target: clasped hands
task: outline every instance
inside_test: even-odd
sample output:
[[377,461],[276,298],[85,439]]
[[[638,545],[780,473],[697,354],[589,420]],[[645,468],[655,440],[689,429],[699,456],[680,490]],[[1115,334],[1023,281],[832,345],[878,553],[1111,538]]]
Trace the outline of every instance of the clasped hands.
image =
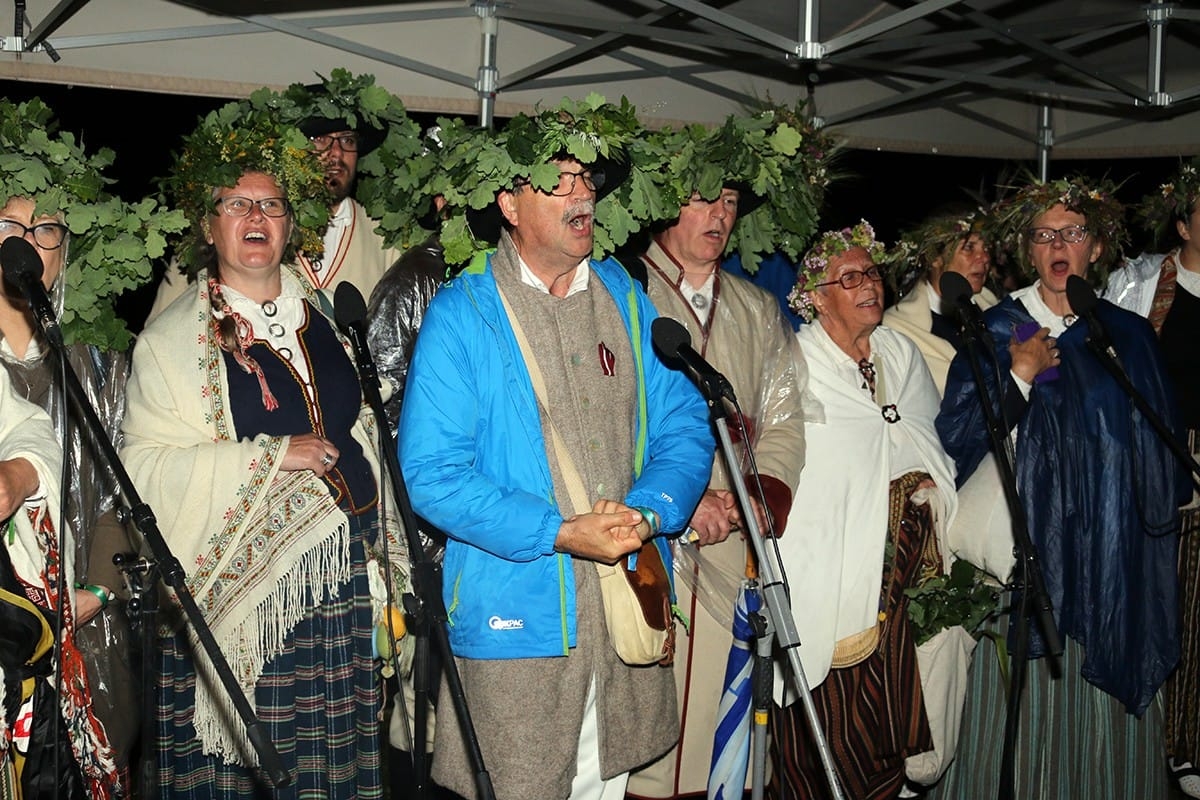
[[555,550],[581,558],[611,565],[616,563],[623,557],[640,549],[643,543],[652,537],[652,531],[641,512],[615,500],[601,499],[594,504],[591,512],[575,515],[563,521],[555,541]]

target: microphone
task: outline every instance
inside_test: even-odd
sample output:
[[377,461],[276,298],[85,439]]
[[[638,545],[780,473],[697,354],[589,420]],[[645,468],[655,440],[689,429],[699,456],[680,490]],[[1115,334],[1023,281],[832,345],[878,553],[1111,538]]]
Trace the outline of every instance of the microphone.
[[944,302],[948,302],[958,308],[966,326],[973,326],[983,330],[984,324],[982,312],[972,300],[973,292],[970,284],[964,276],[956,272],[946,270],[939,279],[939,289]]
[[1113,362],[1122,367],[1119,357],[1095,311],[1099,301],[1093,289],[1084,278],[1074,274],[1067,277],[1066,285],[1067,298],[1073,312],[1087,321],[1089,332],[1089,340],[1100,351],[1107,355]]
[[654,320],[651,327],[653,345],[666,359],[670,367],[680,363],[696,376],[698,387],[709,401],[715,402],[725,398],[736,405],[736,399],[732,388],[727,379],[692,348],[690,335],[685,327],[676,320],[666,317],[659,317]]
[[343,281],[336,288],[334,298],[334,319],[340,330],[350,339],[356,358],[356,363],[362,380],[369,381],[371,386],[379,386],[376,367],[371,357],[365,329],[367,307],[360,291],[351,283]]
[[50,299],[41,282],[43,271],[43,263],[34,246],[22,237],[12,236],[0,243],[0,263],[2,267],[4,280],[20,290],[26,299],[38,325],[46,339],[53,345],[62,345],[63,341],[59,324]]

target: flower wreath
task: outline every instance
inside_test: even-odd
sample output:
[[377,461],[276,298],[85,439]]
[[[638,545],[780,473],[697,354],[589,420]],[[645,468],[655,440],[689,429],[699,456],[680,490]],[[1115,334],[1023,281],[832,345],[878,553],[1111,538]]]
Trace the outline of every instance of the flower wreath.
[[800,264],[797,274],[797,280],[788,296],[789,308],[808,322],[812,322],[816,317],[817,313],[809,294],[827,277],[830,260],[856,247],[861,247],[867,251],[873,262],[880,263],[886,259],[886,246],[876,239],[873,227],[864,219],[854,226],[823,233],[815,244],[808,250]]
[[153,276],[153,261],[164,256],[168,235],[177,233],[187,225],[181,213],[165,211],[153,198],[130,203],[108,193],[104,188],[113,182],[102,174],[114,161],[114,153],[106,147],[89,156],[70,132],[59,132],[51,109],[37,98],[18,104],[0,98],[0,204],[13,197],[27,197],[35,201],[35,216],[58,215],[70,231],[69,256],[64,263],[64,273],[51,289],[62,312],[61,325],[65,343],[85,342],[104,349],[125,350],[132,338],[124,320],[117,316],[113,303],[120,293],[146,284]]
[[323,251],[323,234],[330,215],[330,196],[323,169],[306,136],[294,125],[283,122],[279,109],[271,100],[275,93],[260,89],[251,101],[231,102],[205,116],[194,131],[185,138],[183,148],[176,158],[172,174],[160,183],[191,223],[177,252],[180,261],[189,273],[195,274],[203,265],[204,253],[208,250],[202,222],[213,212],[213,189],[220,187],[233,187],[245,172],[260,172],[272,176],[279,184],[290,204],[295,224],[293,235],[284,253],[284,262],[293,260],[298,250],[317,258]]
[[1195,157],[1189,162],[1181,164],[1179,172],[1167,183],[1162,184],[1158,192],[1144,196],[1136,211],[1136,216],[1153,235],[1156,244],[1165,248],[1172,239],[1176,221],[1186,220],[1195,209],[1200,198],[1200,157]]
[[939,214],[928,219],[915,228],[904,233],[888,255],[888,278],[893,290],[901,297],[909,293],[920,279],[931,272],[935,261],[953,254],[953,248],[974,234],[985,236],[986,212],[982,207],[963,214]]
[[1036,277],[1036,272],[1029,258],[1024,236],[1035,218],[1058,205],[1087,217],[1087,230],[1103,244],[1102,254],[1089,272],[1089,281],[1096,286],[1104,286],[1111,265],[1123,259],[1124,248],[1128,243],[1128,235],[1124,222],[1124,207],[1115,197],[1116,187],[1109,179],[1094,180],[1077,175],[1046,182],[1032,182],[1016,191],[1015,195],[998,203],[990,219],[990,235],[985,237],[1006,253],[1015,256],[1022,271],[1029,277]]

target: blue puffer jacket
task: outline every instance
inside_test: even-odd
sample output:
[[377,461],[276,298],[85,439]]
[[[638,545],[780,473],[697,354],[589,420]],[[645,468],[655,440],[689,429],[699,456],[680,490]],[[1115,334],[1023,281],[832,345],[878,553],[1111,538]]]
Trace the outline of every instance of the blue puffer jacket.
[[[518,345],[499,297],[488,256],[481,256],[434,296],[419,333],[402,404],[399,435],[400,460],[414,510],[449,535],[444,562],[444,591],[453,652],[460,657],[492,659],[565,655],[575,643],[575,592],[571,558],[552,549],[563,518],[556,504],[534,391]],[[704,400],[685,376],[664,366],[651,349],[650,324],[657,314],[647,297],[616,261],[591,262],[592,278],[612,294],[629,331],[640,380],[633,487],[623,501],[631,506],[651,508],[659,514],[664,532],[681,531],[708,482],[714,446]]]
[[[1015,474],[1031,537],[1040,557],[1058,629],[1087,648],[1081,675],[1126,705],[1129,711],[1141,716],[1180,655],[1176,565],[1180,519],[1176,507],[1191,496],[1186,472],[1085,343],[1089,324],[1081,319],[1056,339],[1062,357],[1057,380],[1034,385],[1017,433]],[[1153,332],[1146,320],[1102,300],[1095,309],[1134,385],[1172,428],[1178,429],[1178,416]],[[985,417],[964,351],[952,363],[936,427],[947,453],[955,460],[961,481],[971,474],[989,449]],[[1022,305],[1008,297],[983,317],[996,348],[982,360],[991,398],[998,397],[994,375],[1004,376],[1006,393],[1018,391],[1009,374],[1011,362],[1008,346],[1014,326],[1033,320]],[[1030,656],[1042,655],[1042,644],[1035,631]]]

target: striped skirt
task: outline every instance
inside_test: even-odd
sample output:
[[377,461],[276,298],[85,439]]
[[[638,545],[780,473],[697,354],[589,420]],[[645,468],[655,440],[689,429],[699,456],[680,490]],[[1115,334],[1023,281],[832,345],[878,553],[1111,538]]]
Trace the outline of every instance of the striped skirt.
[[226,763],[218,757],[203,754],[193,723],[196,674],[187,640],[181,635],[163,640],[162,667],[156,689],[158,787],[143,787],[142,796],[194,800],[231,800],[241,798],[280,800],[369,800],[382,797],[378,715],[382,702],[372,656],[372,624],[369,590],[365,571],[363,519],[351,517],[353,579],[339,588],[335,597],[320,604],[288,635],[283,652],[266,664],[255,689],[255,711],[292,777],[291,785],[276,791],[261,770]]
[[[915,505],[908,500],[926,474],[911,473],[891,482],[889,535],[895,548],[891,566],[885,564],[882,606],[888,614],[877,647],[867,659],[851,667],[832,669],[823,683],[811,692],[845,796],[853,800],[882,800],[896,797],[904,783],[904,758],[933,748],[918,671],[915,641],[908,619],[905,589],[918,584],[922,576],[940,570],[941,564],[928,505]],[[768,795],[779,800],[820,800],[831,795],[801,701],[784,708],[774,707],[770,727],[773,770]]]
[[[1065,642],[1061,679],[1052,679],[1045,658],[1029,661],[1015,752],[1015,796],[1023,800],[1158,800],[1169,797],[1164,761],[1161,692],[1140,720],[1127,713],[1120,702],[1088,683],[1080,674],[1084,656],[1083,647],[1069,637]],[[941,782],[926,796],[928,800],[959,800],[996,797],[999,784],[1006,714],[1006,692],[994,642],[984,637],[974,654],[957,755]]]
[[1194,765],[1200,765],[1200,509],[1192,509],[1184,514],[1184,534],[1180,541],[1179,568],[1179,591],[1182,614],[1181,635],[1181,654],[1178,667],[1165,683],[1166,739],[1166,751],[1177,762],[1190,762]]

